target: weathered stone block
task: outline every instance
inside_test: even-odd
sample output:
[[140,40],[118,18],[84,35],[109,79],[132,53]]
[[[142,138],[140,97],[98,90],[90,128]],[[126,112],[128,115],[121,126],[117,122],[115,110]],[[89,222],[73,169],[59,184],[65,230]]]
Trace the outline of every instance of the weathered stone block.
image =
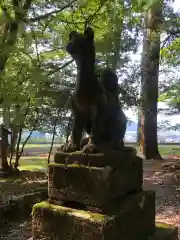
[[148,240],[178,240],[178,228],[168,224],[162,223],[156,223],[156,228],[155,232],[152,236],[148,237]]
[[55,153],[54,160],[55,163],[64,164],[74,164],[72,163],[87,165],[85,166],[90,166],[103,167],[108,165],[109,166],[115,167],[119,166],[122,167],[125,165],[130,164],[140,158],[136,157],[137,152],[135,148],[131,147],[124,147],[124,149],[122,150],[108,150],[107,152],[94,154],[84,154],[80,151],[70,153],[58,152]]
[[48,170],[49,168],[48,178],[49,176],[48,187],[48,194],[50,198],[58,200],[67,201],[73,201],[81,203],[87,205],[96,206],[100,206],[108,204],[112,200],[120,196],[127,194],[128,192],[141,190],[143,180],[142,173],[142,161],[138,159],[130,164],[126,164],[122,167],[116,167],[114,168],[110,166],[102,167],[89,167],[82,165],[74,164],[70,165],[60,164],[50,164]]
[[133,240],[148,239],[147,236],[155,231],[155,199],[154,192],[148,191],[144,191],[138,193],[130,194],[126,197],[116,202],[108,209],[106,209],[106,213],[102,214],[97,213],[93,213],[89,211],[74,209],[62,206],[49,204],[48,202],[41,202],[33,206],[33,236],[35,240],[44,238],[45,236],[47,240],[61,239],[62,240],[114,240],[118,239],[127,240]]

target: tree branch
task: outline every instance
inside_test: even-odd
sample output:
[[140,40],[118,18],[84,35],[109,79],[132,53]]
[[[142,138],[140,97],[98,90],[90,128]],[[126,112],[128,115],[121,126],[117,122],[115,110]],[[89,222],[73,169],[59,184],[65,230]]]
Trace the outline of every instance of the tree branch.
[[90,16],[88,18],[85,25],[85,29],[87,26],[87,24],[91,24],[93,20],[93,19],[102,8],[106,3],[107,1],[108,3],[108,0],[104,0],[104,2],[102,2],[97,10]]
[[58,68],[54,70],[53,70],[49,73],[46,75],[50,76],[50,75],[55,73],[56,72],[61,70],[66,67],[74,61],[74,59],[73,59],[69,61],[64,64]]
[[[164,48],[166,44],[171,38],[172,37],[176,37],[176,35],[180,34],[180,29],[179,29],[172,31],[168,31],[168,35],[164,41],[163,40],[163,44],[161,48],[162,50]],[[177,37],[179,37],[178,35]]]
[[37,119],[36,119],[30,132],[28,136],[25,141],[24,141],[22,145],[21,150],[19,153],[18,157],[19,159],[22,155],[24,151],[24,148],[26,144],[30,138],[32,134],[35,129],[37,121]]
[[50,148],[48,156],[48,165],[50,163],[50,159],[53,147],[56,133],[56,128],[59,117],[59,114],[60,110],[58,110],[58,115],[55,120],[53,128],[53,135]]
[[59,9],[53,11],[43,15],[38,16],[34,18],[30,18],[29,20],[30,22],[34,22],[42,20],[47,18],[54,14],[56,14],[66,9],[67,8],[69,8],[72,4],[76,2],[78,0],[74,0],[72,1]]

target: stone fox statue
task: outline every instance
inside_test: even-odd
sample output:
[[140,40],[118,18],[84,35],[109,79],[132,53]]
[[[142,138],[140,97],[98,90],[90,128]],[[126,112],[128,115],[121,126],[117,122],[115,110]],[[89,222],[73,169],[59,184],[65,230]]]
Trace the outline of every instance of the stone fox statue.
[[67,51],[72,57],[76,61],[77,69],[76,88],[74,96],[72,98],[72,108],[74,116],[72,135],[70,142],[66,145],[63,146],[62,150],[69,152],[80,150],[80,145],[83,131],[86,131],[90,136],[90,141],[83,149],[84,152],[96,152],[99,147],[108,147],[112,149],[122,146],[126,128],[127,119],[120,106],[118,99],[118,80],[116,75],[110,69],[106,69],[98,76],[96,72],[95,59],[95,54],[94,33],[91,28],[87,28],[83,34],[74,31],[69,34],[69,42],[67,46]]

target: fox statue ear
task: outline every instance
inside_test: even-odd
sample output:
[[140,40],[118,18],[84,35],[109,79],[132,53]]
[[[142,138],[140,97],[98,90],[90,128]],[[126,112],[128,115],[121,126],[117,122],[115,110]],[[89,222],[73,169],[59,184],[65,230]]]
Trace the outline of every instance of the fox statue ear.
[[93,28],[87,27],[84,32],[84,34],[87,38],[88,39],[91,41],[95,40],[94,39],[94,33],[92,29]]

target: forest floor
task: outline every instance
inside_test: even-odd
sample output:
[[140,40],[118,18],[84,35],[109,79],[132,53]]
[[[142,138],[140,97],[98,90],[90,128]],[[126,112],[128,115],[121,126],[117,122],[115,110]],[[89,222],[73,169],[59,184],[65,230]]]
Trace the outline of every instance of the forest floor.
[[[180,230],[180,158],[178,157],[174,159],[168,159],[161,161],[144,161],[144,188],[154,190],[156,191],[156,220],[178,226]],[[23,171],[21,175],[18,179],[0,179],[0,204],[6,200],[15,196],[33,191],[39,187],[47,185],[47,176],[45,172],[40,172],[38,168],[37,171],[30,172],[28,171]],[[31,216],[29,219],[25,219],[21,218],[17,221],[13,221],[0,231],[0,239],[4,239],[8,240],[13,239],[18,240],[22,239],[27,240],[31,235]],[[180,231],[179,232],[179,238],[180,236]]]
[[180,157],[175,159],[167,159],[163,161],[144,161],[144,188],[154,190],[156,193],[156,221],[167,223],[177,226],[179,229],[179,238],[180,236]]

